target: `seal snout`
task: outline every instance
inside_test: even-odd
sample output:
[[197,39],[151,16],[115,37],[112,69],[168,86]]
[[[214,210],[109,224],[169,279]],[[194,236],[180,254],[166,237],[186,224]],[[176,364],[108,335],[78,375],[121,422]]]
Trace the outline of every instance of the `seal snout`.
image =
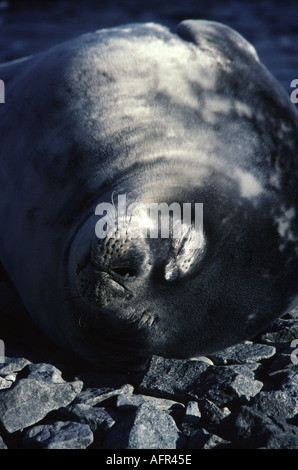
[[130,280],[136,280],[136,278],[141,277],[150,269],[150,255],[148,245],[141,239],[120,238],[119,234],[116,232],[114,237],[106,238],[102,241],[95,241],[93,244],[91,254],[91,260],[98,269],[105,271],[111,275],[116,281]]
[[126,302],[137,296],[137,287],[144,279],[151,268],[149,258],[149,247],[145,244],[144,240],[133,240],[119,237],[117,233],[112,237],[107,237],[102,240],[94,239],[92,245],[87,261],[77,265],[77,271],[76,282],[78,291],[81,298],[90,305],[98,307],[106,307],[122,314],[126,307]]

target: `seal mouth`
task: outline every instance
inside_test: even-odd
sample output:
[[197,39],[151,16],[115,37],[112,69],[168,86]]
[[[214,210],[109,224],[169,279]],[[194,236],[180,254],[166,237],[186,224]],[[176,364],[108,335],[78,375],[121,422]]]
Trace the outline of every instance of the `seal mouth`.
[[117,265],[110,268],[98,266],[90,257],[77,267],[76,285],[81,308],[76,308],[74,313],[77,318],[77,324],[84,341],[88,340],[88,349],[92,343],[92,349],[98,351],[98,355],[117,362],[131,361],[148,358],[152,353],[149,349],[149,338],[154,327],[158,320],[158,316],[149,309],[135,308],[131,303],[135,296],[131,288],[130,283],[135,281],[137,274],[133,267],[125,265]]

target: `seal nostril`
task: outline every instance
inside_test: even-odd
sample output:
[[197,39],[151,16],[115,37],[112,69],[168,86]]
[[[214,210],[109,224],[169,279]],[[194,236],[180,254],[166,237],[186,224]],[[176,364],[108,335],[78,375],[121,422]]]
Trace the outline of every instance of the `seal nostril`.
[[121,266],[119,267],[115,267],[113,268],[113,272],[122,277],[126,278],[130,278],[135,277],[136,273],[134,269],[130,267],[125,266]]

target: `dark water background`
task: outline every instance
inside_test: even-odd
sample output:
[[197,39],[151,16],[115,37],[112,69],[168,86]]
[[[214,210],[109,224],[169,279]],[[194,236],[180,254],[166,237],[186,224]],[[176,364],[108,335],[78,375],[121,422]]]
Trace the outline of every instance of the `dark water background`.
[[234,28],[255,46],[261,60],[282,84],[289,94],[292,90],[290,86],[292,80],[298,77],[298,0],[273,1],[267,0],[241,1],[229,0],[225,1],[213,0],[204,1],[200,0],[151,0],[147,1],[125,0],[47,1],[0,1],[0,63],[35,53],[63,41],[94,30],[134,22],[158,22],[167,26],[174,30],[177,23],[185,19],[205,19],[222,22]]

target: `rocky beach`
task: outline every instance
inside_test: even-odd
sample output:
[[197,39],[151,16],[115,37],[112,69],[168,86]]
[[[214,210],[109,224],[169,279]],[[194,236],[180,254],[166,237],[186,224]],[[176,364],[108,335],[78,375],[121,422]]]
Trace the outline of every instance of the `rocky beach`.
[[[61,350],[43,335],[30,319],[6,274],[1,270],[0,277],[0,403],[0,449],[178,449],[182,450],[207,449],[298,449],[298,308],[288,312],[256,337],[207,357],[190,360],[176,360],[154,356],[143,370],[135,372],[128,371],[108,372],[94,367]],[[254,45],[262,61],[291,96],[291,81],[298,78],[297,56],[298,32],[298,13],[296,3],[264,0],[259,2],[211,1],[206,4],[199,1],[143,2],[119,1],[57,2],[0,2],[0,59],[1,63],[36,53],[60,42],[97,29],[135,22],[158,22],[171,28],[184,19],[205,19],[222,22],[235,29]]]

